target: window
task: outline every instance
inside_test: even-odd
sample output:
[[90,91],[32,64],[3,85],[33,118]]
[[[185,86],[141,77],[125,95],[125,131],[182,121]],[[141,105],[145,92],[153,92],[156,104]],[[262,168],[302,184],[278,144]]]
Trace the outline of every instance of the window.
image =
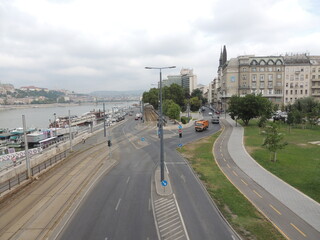
[[264,75],[262,73],[260,76],[260,81],[264,81]]
[[306,74],[306,79],[308,79],[308,74]]
[[293,81],[294,80],[294,76],[292,75],[290,75],[290,81]]
[[303,90],[300,90],[300,94],[302,95],[303,94]]
[[252,77],[252,81],[255,82],[256,80],[256,74],[253,74]]
[[315,79],[316,76],[314,75],[312,75],[312,79]]
[[272,81],[273,80],[273,76],[274,75],[270,74],[268,76],[268,81]]
[[304,75],[302,73],[300,76],[300,81],[304,81]]
[[248,70],[245,68],[243,68],[243,72],[246,72]]
[[277,71],[280,72],[281,70],[281,68],[279,67],[277,67]]
[[252,84],[252,88],[256,88],[256,82],[255,82],[253,83]]
[[288,83],[286,83],[286,87],[288,87]]
[[264,72],[265,69],[263,67],[259,69],[261,70],[259,71]]
[[272,67],[268,67],[268,71],[271,72],[272,72]]
[[297,90],[295,90],[295,94],[297,95]]
[[285,102],[288,102],[288,98],[285,98]]
[[288,90],[286,90],[286,95],[288,95]]
[[256,72],[256,67],[253,67],[252,70],[254,72]]
[[286,75],[286,80],[289,80],[289,75]]
[[247,76],[246,75],[242,75],[242,80],[247,80]]
[[281,79],[282,77],[282,75],[281,74],[277,74],[277,79]]
[[292,95],[293,94],[293,90],[290,90],[290,94]]
[[315,68],[312,68],[312,69],[313,74],[316,70]]

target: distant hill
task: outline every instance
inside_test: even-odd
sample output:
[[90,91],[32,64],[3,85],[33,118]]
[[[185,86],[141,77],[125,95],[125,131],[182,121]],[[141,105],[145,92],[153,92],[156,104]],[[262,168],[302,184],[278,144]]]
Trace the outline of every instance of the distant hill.
[[95,91],[91,93],[88,94],[95,97],[113,97],[130,96],[141,96],[144,91],[142,90],[135,90],[133,91]]

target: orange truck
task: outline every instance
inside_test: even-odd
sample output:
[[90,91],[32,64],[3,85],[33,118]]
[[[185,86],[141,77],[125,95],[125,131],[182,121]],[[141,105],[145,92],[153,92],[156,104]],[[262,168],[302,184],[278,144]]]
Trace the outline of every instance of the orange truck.
[[206,130],[209,126],[209,121],[207,120],[198,120],[200,121],[196,121],[195,124],[195,131],[202,131]]

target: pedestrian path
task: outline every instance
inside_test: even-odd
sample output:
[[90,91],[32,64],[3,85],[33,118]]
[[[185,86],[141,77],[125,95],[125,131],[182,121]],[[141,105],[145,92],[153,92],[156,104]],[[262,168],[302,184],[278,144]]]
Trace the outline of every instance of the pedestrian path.
[[235,121],[228,117],[225,119],[233,128],[228,144],[228,150],[232,158],[242,171],[246,173],[251,178],[262,187],[290,209],[292,211],[313,227],[320,232],[320,204],[315,201],[298,190],[294,188],[260,166],[247,152],[244,147],[243,142],[244,128],[238,124],[236,127]]

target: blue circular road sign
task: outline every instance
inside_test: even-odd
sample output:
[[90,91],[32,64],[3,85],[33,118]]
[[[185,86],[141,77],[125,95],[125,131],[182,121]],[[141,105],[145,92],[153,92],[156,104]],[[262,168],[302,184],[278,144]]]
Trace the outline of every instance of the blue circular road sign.
[[182,125],[179,125],[178,128],[181,129],[182,129]]
[[178,146],[179,147],[180,147],[184,146],[180,143]]
[[167,186],[168,184],[169,183],[165,180],[164,179],[161,183],[162,186]]
[[145,138],[143,137],[142,136],[141,141],[145,141]]

